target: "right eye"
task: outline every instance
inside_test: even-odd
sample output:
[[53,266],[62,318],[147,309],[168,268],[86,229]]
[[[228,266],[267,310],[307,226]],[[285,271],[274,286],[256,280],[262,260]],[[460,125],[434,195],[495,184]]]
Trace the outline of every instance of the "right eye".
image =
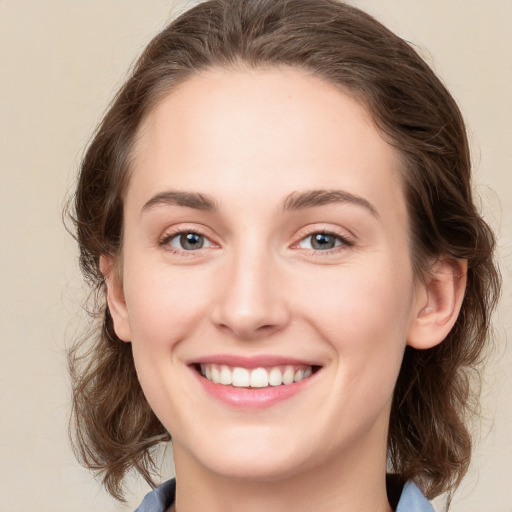
[[193,251],[198,250],[203,248],[207,248],[213,246],[209,239],[202,235],[198,233],[192,232],[181,232],[172,235],[167,238],[164,243],[179,251]]

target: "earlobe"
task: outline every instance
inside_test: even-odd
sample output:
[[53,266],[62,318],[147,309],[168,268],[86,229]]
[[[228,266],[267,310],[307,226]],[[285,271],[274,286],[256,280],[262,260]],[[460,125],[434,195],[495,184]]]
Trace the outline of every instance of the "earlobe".
[[100,269],[105,279],[107,290],[107,303],[113,322],[116,335],[122,340],[127,342],[131,341],[127,310],[121,278],[117,270],[113,257],[109,255],[100,255]]
[[418,289],[416,293],[414,316],[410,325],[407,342],[411,347],[419,349],[428,349],[442,342],[453,327],[458,317],[464,297],[467,278],[467,260],[446,257],[438,259],[432,266],[430,273],[426,276],[424,281],[418,284]]

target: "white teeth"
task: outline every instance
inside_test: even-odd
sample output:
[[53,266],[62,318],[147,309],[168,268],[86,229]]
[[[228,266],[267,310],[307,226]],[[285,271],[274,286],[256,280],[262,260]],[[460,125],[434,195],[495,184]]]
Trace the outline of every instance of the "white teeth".
[[278,367],[273,367],[269,373],[268,382],[271,386],[280,386],[282,383],[282,373],[280,368]]
[[294,370],[292,366],[287,366],[283,374],[283,384],[288,385],[293,383],[295,374]]
[[269,374],[265,368],[257,368],[252,370],[250,378],[250,387],[261,388],[269,386]]
[[216,384],[220,383],[220,372],[217,366],[212,366],[211,369],[211,381]]
[[220,384],[227,385],[231,385],[232,383],[232,373],[229,367],[222,365],[220,371]]
[[[244,368],[237,367],[232,370],[232,385],[236,387],[250,387],[250,374],[248,370]],[[208,379],[207,375],[206,376]]]
[[206,364],[202,363],[200,367],[201,374],[207,379],[216,384],[239,387],[264,388],[270,386],[290,385],[295,382],[298,382],[311,376],[313,372],[311,366],[299,365],[295,365],[278,366],[267,368],[260,367],[251,370],[243,367],[230,367],[226,365]]

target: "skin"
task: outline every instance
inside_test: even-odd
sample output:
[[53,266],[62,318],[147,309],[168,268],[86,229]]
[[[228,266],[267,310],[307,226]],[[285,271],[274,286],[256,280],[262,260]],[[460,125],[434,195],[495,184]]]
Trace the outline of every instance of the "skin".
[[[394,149],[383,140],[363,105],[330,84],[293,68],[264,70],[213,70],[196,75],[166,97],[147,117],[139,132],[126,199],[122,264],[104,256],[101,265],[107,278],[109,304],[118,337],[131,342],[139,379],[150,405],[172,435],[178,488],[176,506],[179,512],[208,511],[390,511],[385,489],[386,440],[392,395],[406,344],[425,349],[443,340],[455,320],[466,281],[453,277],[464,271],[464,263],[440,259],[429,280],[415,279],[411,268],[407,211],[399,173],[399,159]],[[246,356],[270,355],[298,358],[322,367],[297,395],[268,407],[254,409],[233,407],[206,394],[189,362],[216,354]],[[345,199],[287,209],[290,198],[312,190],[342,191]],[[175,191],[207,195],[215,202],[216,210],[185,206],[162,200],[162,194]],[[205,236],[205,245],[200,250],[180,250],[178,233],[191,230]],[[334,233],[338,246],[326,251],[312,249],[310,235],[323,232]]]

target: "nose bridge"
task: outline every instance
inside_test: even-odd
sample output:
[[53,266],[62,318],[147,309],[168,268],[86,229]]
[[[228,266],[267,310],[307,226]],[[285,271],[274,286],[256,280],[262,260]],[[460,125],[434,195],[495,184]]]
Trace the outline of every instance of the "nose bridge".
[[288,316],[282,290],[279,286],[279,271],[277,259],[275,253],[269,249],[269,244],[264,242],[255,234],[247,236],[243,242],[232,249],[222,287],[215,309],[214,320],[219,326],[230,331],[240,338],[252,338],[279,330],[287,323]]

